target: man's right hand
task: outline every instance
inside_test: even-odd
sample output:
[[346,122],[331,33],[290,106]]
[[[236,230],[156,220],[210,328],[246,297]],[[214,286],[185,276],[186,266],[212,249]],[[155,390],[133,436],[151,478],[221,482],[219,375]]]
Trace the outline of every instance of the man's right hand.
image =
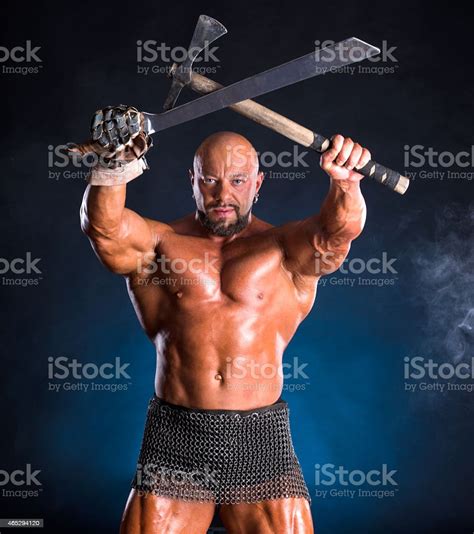
[[115,168],[143,157],[152,145],[152,138],[145,132],[143,127],[144,121],[143,116],[135,107],[120,105],[114,107],[110,106],[95,112],[91,121],[91,139],[85,143],[79,145],[73,144],[68,145],[70,151],[82,155],[93,152],[100,157],[100,161],[104,167]]

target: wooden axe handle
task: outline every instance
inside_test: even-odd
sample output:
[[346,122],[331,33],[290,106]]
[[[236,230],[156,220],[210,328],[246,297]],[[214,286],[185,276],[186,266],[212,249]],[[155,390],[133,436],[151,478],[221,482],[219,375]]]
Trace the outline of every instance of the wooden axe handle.
[[[245,100],[229,107],[238,113],[306,147],[323,153],[330,146],[330,140],[270,109],[251,100]],[[366,165],[356,171],[367,177],[373,178],[379,182],[400,194],[404,194],[410,183],[408,178],[371,160]],[[222,85],[193,71],[188,87],[201,94],[207,94],[223,87]]]

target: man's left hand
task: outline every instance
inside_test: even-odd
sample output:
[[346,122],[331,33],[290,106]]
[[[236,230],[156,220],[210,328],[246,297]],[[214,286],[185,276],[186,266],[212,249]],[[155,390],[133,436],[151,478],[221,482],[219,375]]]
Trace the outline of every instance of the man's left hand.
[[331,139],[331,144],[329,149],[324,152],[321,156],[320,164],[322,169],[334,180],[338,181],[359,182],[364,176],[355,170],[361,168],[371,159],[371,154],[367,149],[356,143],[350,138],[344,138],[341,134],[336,134]]

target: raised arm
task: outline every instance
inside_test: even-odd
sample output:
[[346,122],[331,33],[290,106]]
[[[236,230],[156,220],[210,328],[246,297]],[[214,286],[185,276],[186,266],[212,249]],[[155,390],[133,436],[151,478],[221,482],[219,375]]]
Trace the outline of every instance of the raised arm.
[[143,267],[153,259],[156,246],[161,234],[169,229],[168,225],[146,219],[129,209],[125,208],[126,190],[127,185],[107,186],[97,186],[89,185],[85,192],[81,208],[81,228],[88,237],[95,252],[103,264],[114,273],[126,275],[136,272],[139,267]]
[[351,140],[340,135],[334,135],[330,148],[321,155],[321,167],[330,176],[330,187],[319,213],[306,219],[288,224],[281,227],[279,239],[284,255],[286,268],[295,275],[310,276],[322,276],[336,271],[344,261],[350,249],[351,242],[359,236],[363,229],[366,217],[366,205],[360,189],[360,180],[364,177],[355,170],[364,166],[371,157],[370,152]]
[[165,232],[172,230],[165,224],[143,218],[133,211],[125,207],[127,183],[140,175],[146,167],[144,156],[150,145],[150,141],[142,129],[139,113],[133,108],[119,106],[97,111],[93,118],[91,131],[92,139],[89,143],[71,146],[70,150],[82,155],[92,152],[96,154],[98,163],[92,169],[88,179],[89,183],[84,195],[80,213],[82,229],[89,239],[95,252],[104,265],[113,272],[125,275],[132,274],[153,260],[156,247],[161,235]]

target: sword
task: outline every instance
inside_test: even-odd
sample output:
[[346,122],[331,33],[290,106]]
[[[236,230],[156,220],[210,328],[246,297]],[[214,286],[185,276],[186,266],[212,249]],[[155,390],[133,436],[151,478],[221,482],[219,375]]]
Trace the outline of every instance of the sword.
[[[220,22],[205,15],[200,15],[190,45],[187,57],[180,65],[174,64],[170,73],[172,84],[164,105],[165,110],[172,109],[183,87],[187,87],[201,94],[207,94],[222,89],[222,85],[193,71],[191,66],[197,55],[196,50],[202,51],[208,44],[228,32]],[[331,141],[324,136],[303,126],[276,112],[249,99],[227,106],[232,110],[306,147],[321,153],[329,148]],[[359,173],[371,178],[400,194],[404,194],[410,183],[408,178],[370,159],[364,167],[357,169]],[[304,58],[290,62],[293,69],[298,62],[304,63]],[[354,52],[356,48],[352,48],[348,53]],[[326,53],[332,51],[328,49]]]
[[332,71],[350,64],[356,63],[380,53],[379,49],[355,37],[351,37],[335,44],[321,49],[268,70],[247,78],[160,114],[155,114],[143,112],[144,120],[144,129],[146,133],[152,134],[217,111],[239,102],[257,97],[304,80]]

